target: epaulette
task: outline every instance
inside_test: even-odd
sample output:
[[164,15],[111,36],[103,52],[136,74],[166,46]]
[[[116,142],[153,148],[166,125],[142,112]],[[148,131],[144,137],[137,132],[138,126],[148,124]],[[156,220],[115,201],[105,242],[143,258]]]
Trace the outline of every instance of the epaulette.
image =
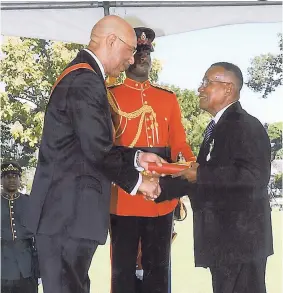
[[162,86],[155,84],[151,84],[152,86],[156,88],[161,89],[170,93],[174,93],[170,88],[163,86]]
[[123,84],[124,83],[120,82],[118,83],[117,83],[107,86],[108,89],[114,88]]

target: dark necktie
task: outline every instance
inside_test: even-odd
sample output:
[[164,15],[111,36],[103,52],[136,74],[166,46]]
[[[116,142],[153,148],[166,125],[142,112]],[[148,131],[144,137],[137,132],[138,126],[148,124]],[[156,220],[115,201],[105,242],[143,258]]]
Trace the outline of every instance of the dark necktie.
[[216,125],[214,120],[211,120],[206,129],[204,133],[204,141],[203,139],[204,146],[208,146],[209,142],[210,144],[210,139],[214,129],[215,125]]

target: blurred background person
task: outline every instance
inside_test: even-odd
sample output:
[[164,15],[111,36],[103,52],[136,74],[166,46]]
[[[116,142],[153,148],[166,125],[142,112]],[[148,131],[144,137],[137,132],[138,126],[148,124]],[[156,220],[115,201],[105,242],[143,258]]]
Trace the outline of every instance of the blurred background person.
[[33,236],[22,224],[26,213],[29,200],[29,196],[20,192],[19,193],[21,176],[22,171],[20,165],[16,162],[4,162],[1,166],[1,182],[2,186],[1,193],[1,293],[34,293],[38,292],[38,276],[39,278],[37,255]]

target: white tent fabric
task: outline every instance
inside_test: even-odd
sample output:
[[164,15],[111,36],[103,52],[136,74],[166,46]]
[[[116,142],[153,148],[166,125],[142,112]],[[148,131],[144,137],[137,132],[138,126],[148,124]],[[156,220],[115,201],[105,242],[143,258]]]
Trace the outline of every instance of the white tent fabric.
[[13,36],[19,36],[39,38],[86,44],[88,43],[91,29],[94,24],[107,13],[118,15],[128,20],[134,26],[145,26],[153,28],[157,36],[163,36],[207,28],[225,25],[245,23],[282,22],[282,1],[184,1],[180,2],[166,1],[153,1],[149,2],[133,1],[105,2],[91,1],[69,2],[58,1],[54,2],[36,2],[30,1],[14,2],[2,1],[1,14],[1,21],[2,35]]
[[88,44],[91,29],[95,23],[97,21],[104,16],[103,9],[92,8],[90,9],[78,9],[47,9],[25,10],[12,10],[2,11],[2,21],[1,26],[2,34],[8,36],[17,36],[37,38],[62,41],[85,44]]
[[279,6],[208,6],[198,7],[153,7],[149,9],[144,7],[140,7],[114,8],[110,10],[111,14],[115,14],[127,19],[128,18],[130,23],[134,26],[138,26],[140,17],[140,24],[143,24],[154,29],[158,36],[162,36],[186,32],[196,30],[219,26],[244,23],[271,22],[282,21],[282,11]]

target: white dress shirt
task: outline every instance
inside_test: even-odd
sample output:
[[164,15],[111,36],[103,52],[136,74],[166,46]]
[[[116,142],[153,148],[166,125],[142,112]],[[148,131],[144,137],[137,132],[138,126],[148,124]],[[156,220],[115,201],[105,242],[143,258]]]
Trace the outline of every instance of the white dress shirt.
[[98,65],[101,72],[105,81],[106,77],[106,76],[104,68],[102,64],[95,54],[91,51],[88,49],[84,49],[84,51],[88,52],[94,59]]
[[236,102],[236,101],[228,105],[222,109],[216,114],[212,120],[214,120],[215,124],[217,124],[217,123],[227,108],[229,107]]

